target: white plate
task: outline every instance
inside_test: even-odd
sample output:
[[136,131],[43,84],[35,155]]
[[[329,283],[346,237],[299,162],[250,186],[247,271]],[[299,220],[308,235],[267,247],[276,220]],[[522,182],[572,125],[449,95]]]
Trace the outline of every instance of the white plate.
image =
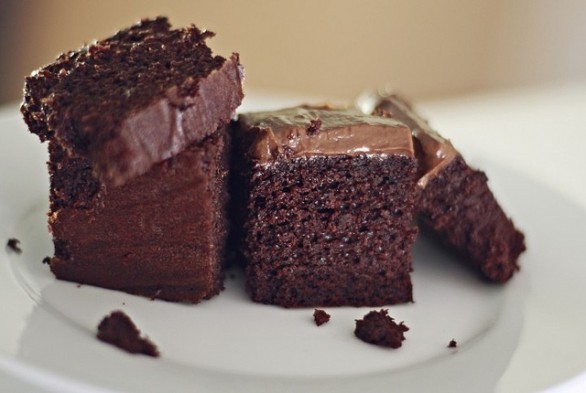
[[[586,213],[581,207],[545,186],[486,159],[483,163],[496,193],[527,236],[528,250],[521,258],[522,271],[506,286],[486,284],[426,239],[417,240],[413,275],[415,303],[389,307],[389,314],[410,327],[402,348],[393,351],[366,344],[353,337],[354,321],[372,308],[327,308],[333,319],[319,328],[312,321],[312,309],[289,310],[251,303],[245,294],[241,275],[226,281],[227,289],[214,299],[192,306],[150,300],[113,291],[56,281],[41,260],[53,252],[46,224],[48,186],[45,147],[27,132],[14,107],[0,112],[0,237],[1,243],[13,236],[21,241],[23,253],[19,255],[0,248],[0,298],[3,305],[0,329],[0,391],[20,391],[91,392],[114,391],[290,392],[423,391],[450,392],[532,392],[557,385],[586,370],[586,346],[581,336],[586,329],[586,304],[581,281],[586,275],[584,235],[586,231]],[[123,309],[158,346],[162,354],[160,359],[129,355],[94,338],[99,319],[115,309]],[[256,99],[254,107],[278,106],[283,103]],[[451,338],[458,341],[457,349],[446,348]]]

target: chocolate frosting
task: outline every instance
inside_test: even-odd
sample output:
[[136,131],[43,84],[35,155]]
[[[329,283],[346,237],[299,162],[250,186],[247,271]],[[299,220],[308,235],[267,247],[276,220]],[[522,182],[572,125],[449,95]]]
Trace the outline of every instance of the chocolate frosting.
[[281,157],[301,157],[343,155],[354,156],[365,154],[400,154],[413,157],[415,153],[409,129],[399,121],[382,117],[367,115],[355,109],[336,109],[326,106],[317,107],[307,106],[301,106],[274,111],[240,114],[239,119],[240,128],[250,142],[248,152],[250,158],[262,164],[270,163]]
[[409,127],[413,136],[416,140],[421,168],[421,176],[417,183],[421,188],[425,188],[429,181],[433,177],[459,155],[459,153],[448,139],[443,138],[438,132],[431,128],[428,122],[415,112],[407,101],[399,95],[391,93],[382,93],[364,93],[357,101],[357,105],[363,113],[367,113],[398,120]]

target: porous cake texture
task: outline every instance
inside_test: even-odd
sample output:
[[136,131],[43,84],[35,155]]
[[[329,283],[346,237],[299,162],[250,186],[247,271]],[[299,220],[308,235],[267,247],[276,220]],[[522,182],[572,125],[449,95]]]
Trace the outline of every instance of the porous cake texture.
[[244,261],[248,289],[254,301],[290,307],[351,305],[356,306],[392,304],[412,301],[411,266],[411,249],[417,233],[413,218],[416,196],[415,178],[417,166],[409,129],[394,120],[364,115],[354,110],[302,106],[277,111],[241,114],[234,130],[236,153],[234,193],[242,201],[236,223],[239,248]]
[[410,330],[403,322],[397,324],[394,319],[388,315],[388,309],[382,309],[378,311],[371,311],[365,315],[362,319],[356,320],[354,335],[366,343],[396,349],[402,346],[402,343],[405,339],[404,333]]

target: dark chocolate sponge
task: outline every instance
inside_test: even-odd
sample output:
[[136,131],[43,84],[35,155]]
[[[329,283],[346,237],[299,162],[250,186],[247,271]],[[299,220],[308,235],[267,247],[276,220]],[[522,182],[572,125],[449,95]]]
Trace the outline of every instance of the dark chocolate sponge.
[[[369,117],[354,117],[352,113],[331,111],[327,109],[299,108],[263,114],[243,114],[234,133],[240,161],[235,164],[237,178],[234,195],[241,207],[236,226],[240,232],[240,249],[245,266],[248,289],[254,301],[290,307],[343,306],[371,306],[412,301],[411,268],[411,248],[417,233],[412,214],[416,201],[415,175],[417,168],[413,154],[409,130],[394,122],[371,125]],[[372,152],[378,142],[384,142],[385,153]],[[390,143],[389,133],[397,135],[397,140]],[[380,140],[373,140],[370,136],[381,136]],[[356,146],[361,152],[352,153]],[[265,118],[256,124],[257,117]],[[324,150],[334,154],[323,154]]]
[[360,320],[356,320],[355,335],[364,342],[380,346],[389,347],[395,349],[401,347],[404,340],[405,340],[404,333],[410,329],[402,322],[398,324],[388,314],[388,310],[382,309],[379,311],[372,311],[367,314]]
[[219,130],[200,144],[192,145],[178,155],[154,166],[150,171],[116,188],[102,184],[91,200],[85,199],[86,187],[76,182],[87,169],[83,159],[63,155],[50,141],[51,164],[52,206],[49,222],[54,239],[55,255],[50,262],[51,270],[60,279],[120,290],[149,297],[175,301],[197,302],[217,294],[222,287],[221,276],[227,228],[225,213],[226,205],[228,134],[223,130]]
[[384,117],[396,119],[410,127],[414,138],[417,156],[420,163],[420,170],[418,184],[421,190],[421,198],[418,209],[418,219],[421,227],[457,253],[487,279],[501,283],[508,281],[519,268],[518,261],[520,254],[526,249],[523,233],[516,228],[512,220],[506,215],[489,188],[488,180],[484,172],[470,167],[463,157],[448,140],[444,138],[431,128],[427,121],[417,114],[405,99],[395,94],[369,95],[363,103],[369,103],[374,109],[374,113]]
[[521,253],[525,250],[524,235],[516,229],[513,223],[505,214],[488,187],[486,175],[481,171],[471,169],[460,155],[429,181],[422,194],[418,215],[422,228],[436,236],[445,244],[474,266],[484,277],[497,282],[507,282],[519,268],[517,261]]
[[42,141],[55,140],[67,150],[82,158],[89,159],[88,163],[104,182],[119,185],[136,176],[147,172],[153,164],[173,156],[191,144],[200,142],[230,120],[242,98],[242,70],[236,54],[229,59],[214,55],[204,41],[214,34],[194,27],[172,30],[166,18],[161,17],[153,20],[145,20],[104,40],[99,41],[81,49],[63,54],[53,63],[35,72],[26,79],[24,100],[21,110],[31,132],[37,134]]
[[98,327],[97,338],[102,341],[113,345],[132,354],[142,354],[154,357],[160,356],[157,346],[147,338],[141,337],[141,333],[132,320],[123,311],[115,311],[103,318]]

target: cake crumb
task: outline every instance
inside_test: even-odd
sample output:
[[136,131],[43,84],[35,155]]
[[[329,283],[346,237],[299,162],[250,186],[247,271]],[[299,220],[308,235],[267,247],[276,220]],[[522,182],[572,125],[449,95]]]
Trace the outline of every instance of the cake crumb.
[[20,240],[19,240],[15,238],[9,238],[7,242],[6,247],[10,250],[18,254],[22,254],[22,250],[20,246],[21,243]]
[[142,354],[158,358],[160,354],[156,345],[146,337],[141,337],[141,333],[132,320],[123,311],[114,311],[109,315],[104,317],[98,326],[97,338],[102,341],[113,345],[130,353],[137,354]]
[[43,258],[42,263],[45,264],[50,264],[51,258],[52,257],[46,256],[47,257]]
[[319,309],[315,309],[313,315],[315,323],[317,326],[321,326],[321,325],[326,323],[329,322],[331,316],[326,312],[323,310]]
[[453,339],[449,342],[448,347],[449,348],[456,348],[457,346],[457,341],[454,339]]
[[405,340],[404,333],[410,329],[402,321],[398,325],[388,314],[388,309],[382,309],[379,311],[372,311],[368,313],[360,320],[356,320],[356,327],[354,333],[360,339],[368,343],[380,346],[389,347],[395,349],[401,347],[402,343]]

